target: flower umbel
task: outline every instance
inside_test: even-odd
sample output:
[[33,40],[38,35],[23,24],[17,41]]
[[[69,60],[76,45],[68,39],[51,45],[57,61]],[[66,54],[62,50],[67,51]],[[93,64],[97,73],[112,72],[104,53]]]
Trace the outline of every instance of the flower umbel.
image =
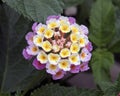
[[89,68],[88,64],[90,60],[92,55],[91,53],[92,49],[93,49],[92,44],[88,39],[88,32],[89,34],[88,28],[84,25],[78,25],[76,22],[75,18],[71,17],[58,16],[52,15],[54,16],[49,16],[46,21],[46,24],[39,23],[35,22],[32,27],[32,32],[27,33],[26,38],[28,45],[26,48],[24,48],[22,53],[25,59],[29,60],[32,58],[34,58],[33,63],[32,65],[38,70],[46,69],[46,72],[50,74],[51,74],[53,79],[56,80],[63,78],[64,76],[67,72],[76,73],[87,71]]

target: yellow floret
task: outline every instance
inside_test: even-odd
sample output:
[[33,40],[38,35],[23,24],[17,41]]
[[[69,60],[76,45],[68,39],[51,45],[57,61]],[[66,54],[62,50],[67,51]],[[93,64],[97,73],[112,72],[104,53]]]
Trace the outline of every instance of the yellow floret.
[[78,53],[80,49],[80,48],[79,44],[75,43],[73,43],[70,48],[70,51],[73,53]]
[[58,23],[56,22],[51,22],[48,24],[48,28],[52,29],[58,27]]
[[78,43],[79,41],[80,46],[83,47],[85,46],[85,39],[81,37],[80,36]]
[[70,36],[70,40],[74,43],[76,43],[77,42],[79,38],[78,39],[78,34],[71,34]]
[[48,58],[49,62],[53,64],[57,64],[59,62],[60,58],[61,57],[57,54],[50,53],[48,56]]
[[59,19],[60,25],[65,24],[65,23],[69,24],[69,19],[67,17],[61,16]]
[[74,26],[72,26],[71,29],[73,33],[77,33],[78,35],[79,31],[79,28]]
[[52,38],[54,33],[54,31],[50,29],[46,29],[44,33],[44,35],[48,40],[48,38]]
[[70,65],[69,60],[65,59],[66,60],[62,60],[60,61],[58,67],[59,65],[59,68],[65,71],[69,71],[70,69]]
[[70,56],[70,60],[73,64],[77,62],[78,60],[76,56],[72,55]]
[[41,46],[43,41],[43,36],[42,36],[37,35],[33,37],[33,41],[36,46]]
[[46,28],[47,27],[42,26],[38,29],[37,33],[39,34],[43,34]]
[[68,22],[67,20],[60,20],[60,25],[62,25]]
[[66,58],[66,57],[70,56],[70,50],[67,48],[65,48],[60,51],[60,55],[62,58]]
[[42,49],[43,47],[44,51],[48,52],[52,50],[52,46],[50,42],[48,41],[44,41],[42,44]]
[[48,60],[47,55],[47,54],[42,51],[38,54],[37,59],[38,60],[42,63],[47,63]]
[[69,58],[69,60],[72,64],[79,65],[80,63],[80,58],[78,54],[72,54]]
[[70,32],[70,28],[69,24],[63,24],[60,26],[60,30],[64,33],[66,33]]

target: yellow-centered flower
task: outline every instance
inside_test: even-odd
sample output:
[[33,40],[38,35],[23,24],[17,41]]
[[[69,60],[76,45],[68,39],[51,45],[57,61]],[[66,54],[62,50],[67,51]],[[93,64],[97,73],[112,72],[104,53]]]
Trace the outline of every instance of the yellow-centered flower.
[[56,74],[59,70],[58,65],[50,64],[52,63],[48,63],[46,64],[47,72],[51,74]]
[[59,68],[65,71],[69,71],[70,69],[70,64],[69,60],[65,59],[63,60],[61,60],[58,65]]
[[45,38],[47,38],[48,39],[53,37],[54,31],[50,29],[46,29],[44,33]]
[[79,43],[81,47],[84,47],[85,45],[85,39],[81,37],[79,39]]
[[60,25],[66,24],[64,23],[70,24],[68,18],[62,16],[58,19],[60,20]]
[[58,27],[58,26],[57,22],[51,22],[48,24],[48,28],[52,29]]
[[80,33],[79,30],[79,25],[75,24],[73,24],[72,26],[71,24],[71,29],[73,33],[79,34]]
[[60,55],[62,58],[66,58],[66,57],[70,56],[70,50],[67,48],[65,48],[60,51]]
[[64,33],[69,33],[70,32],[70,28],[69,24],[63,24],[60,26],[60,30]]
[[80,65],[80,58],[78,54],[73,54],[69,57],[69,61],[72,62],[70,63],[76,65]]
[[47,54],[44,52],[42,51],[38,54],[37,59],[38,60],[43,64],[47,63],[48,59]]
[[62,25],[66,23],[66,21],[64,20],[60,20],[60,25]]
[[60,56],[57,54],[50,53],[48,56],[48,59],[50,63],[55,65],[58,64],[59,60],[60,60]]
[[59,25],[59,24],[57,20],[55,19],[50,19],[47,23],[48,28],[52,29],[60,26]]
[[80,48],[79,44],[75,43],[73,43],[70,48],[70,51],[73,53],[78,53],[80,49]]
[[50,42],[48,41],[44,41],[42,44],[42,49],[43,47],[44,51],[48,52],[52,50],[52,46]]
[[79,42],[80,47],[85,47],[85,45],[89,42],[87,37],[85,35],[81,35],[79,38],[78,42]]
[[47,25],[42,25],[38,26],[37,30],[37,34],[41,35],[41,33],[42,35],[47,27],[45,26]]
[[33,41],[36,46],[40,46],[41,47],[43,40],[43,36],[39,35],[37,35],[33,37]]
[[70,36],[70,40],[74,43],[76,43],[78,40],[79,39],[78,34],[73,34],[73,32]]

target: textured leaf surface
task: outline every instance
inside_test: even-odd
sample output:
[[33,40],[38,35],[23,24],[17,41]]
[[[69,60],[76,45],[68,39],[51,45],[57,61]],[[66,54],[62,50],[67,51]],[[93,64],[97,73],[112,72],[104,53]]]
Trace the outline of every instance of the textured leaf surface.
[[102,47],[109,43],[111,39],[112,39],[115,32],[115,25],[114,6],[112,4],[111,0],[97,0],[93,6],[91,11],[90,20],[91,25],[90,32],[91,30],[90,34],[90,38],[92,41],[93,42],[99,47]]
[[14,87],[14,90],[24,90],[24,94],[30,89],[34,88],[35,86],[40,84],[46,77],[46,72],[42,70],[43,71],[36,71],[36,69],[32,71],[29,76],[28,76],[17,85],[15,89]]
[[91,62],[92,71],[93,71],[94,78],[97,84],[98,83],[105,81],[110,81],[110,73],[109,75],[110,72],[109,71],[112,64],[114,64],[114,59],[113,54],[107,51],[98,49],[99,50],[94,51],[93,54]]
[[[4,5],[0,5],[0,87],[1,91],[13,91],[12,89],[18,85],[22,80],[28,76],[33,69],[31,65],[29,65],[27,61],[24,60],[22,54],[22,50],[24,46],[24,42],[23,38],[29,27],[29,21],[22,17],[10,8],[9,7]],[[22,39],[23,41],[21,41]]]
[[52,15],[59,14],[63,12],[63,8],[64,4],[62,1],[63,0],[4,0],[5,2],[20,13],[29,18],[30,19],[34,20],[35,21],[44,22],[42,21],[46,20],[46,17],[50,15]]
[[41,88],[34,91],[31,95],[32,96],[103,96],[99,94],[101,93],[100,92],[95,90],[88,90],[78,89],[71,87],[66,87],[60,86],[57,84],[50,84],[46,85],[42,87]]
[[116,82],[116,86],[115,84],[116,88],[116,92],[117,94],[120,93],[120,73],[119,76]]
[[111,42],[110,46],[109,47],[110,51],[114,52],[115,53],[120,53],[120,9],[119,7],[116,11],[116,32],[115,36],[114,36],[112,41]]
[[113,84],[109,82],[102,82],[101,84],[101,88],[104,93],[104,96],[117,96],[120,92],[120,76],[119,76],[117,81]]

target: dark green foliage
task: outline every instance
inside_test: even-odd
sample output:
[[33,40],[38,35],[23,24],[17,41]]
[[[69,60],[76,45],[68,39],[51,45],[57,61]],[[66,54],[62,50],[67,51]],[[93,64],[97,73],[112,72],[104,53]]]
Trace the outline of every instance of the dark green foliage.
[[103,81],[109,81],[110,79],[109,71],[112,64],[113,66],[114,62],[114,59],[113,54],[107,51],[98,49],[97,50],[93,52],[92,60],[91,61],[91,65],[93,72],[94,78],[97,84],[98,83],[99,83]]
[[32,96],[101,96],[100,93],[101,95],[100,91],[94,90],[81,89],[77,89],[73,87],[69,87],[69,88],[61,86],[60,86],[57,84],[50,84],[46,85],[42,87],[41,88],[34,91],[31,95]]
[[116,53],[120,53],[120,8],[116,8],[116,33],[114,37],[111,41],[111,44],[109,46],[110,51]]
[[0,45],[1,43],[0,50],[0,83],[0,87],[1,91],[12,91],[13,88],[16,87],[19,82],[28,76],[33,69],[31,65],[27,64],[23,57],[21,53],[24,45],[24,41],[23,38],[29,27],[29,21],[18,14],[10,8],[7,6],[3,5],[1,6],[0,4],[0,25],[1,29],[0,36]]
[[114,7],[111,1],[112,0],[97,0],[93,6],[91,11],[90,20],[91,27],[90,28],[90,38],[95,44],[96,45],[99,47],[103,47],[107,45],[105,44],[108,44],[113,37],[113,36],[115,32],[115,25],[114,21],[115,22]]
[[53,15],[57,14],[57,15],[61,13],[62,13],[64,5],[65,4],[61,1],[63,0],[4,0],[5,2],[17,11],[22,14],[26,17],[28,17],[28,18],[38,22],[42,22],[46,20],[47,16],[51,15],[55,14]]
[[13,10],[7,6],[6,5],[2,5],[1,7],[0,5],[0,24],[1,30],[0,37],[1,35],[0,42],[1,45],[0,50],[0,61],[1,65],[0,70],[0,87],[1,91],[6,91],[23,90],[23,89],[27,90],[33,87],[45,78],[45,72],[41,71],[36,71],[32,66],[31,61],[29,65],[28,62],[24,59],[22,55],[22,51],[26,44],[24,44],[24,39],[23,39],[30,26],[31,26],[30,21],[29,21],[25,18],[22,16],[18,14]]
[[41,84],[41,83],[46,77],[46,72],[44,71],[39,71],[33,70],[33,72],[30,72],[32,73],[19,83],[19,85],[17,85],[17,86],[14,90],[18,89],[19,90],[24,90],[24,94],[30,89],[34,88],[35,86]]
[[119,74],[118,80],[113,84],[109,82],[102,82],[101,84],[101,88],[105,95],[103,96],[117,96],[120,92],[120,76]]

